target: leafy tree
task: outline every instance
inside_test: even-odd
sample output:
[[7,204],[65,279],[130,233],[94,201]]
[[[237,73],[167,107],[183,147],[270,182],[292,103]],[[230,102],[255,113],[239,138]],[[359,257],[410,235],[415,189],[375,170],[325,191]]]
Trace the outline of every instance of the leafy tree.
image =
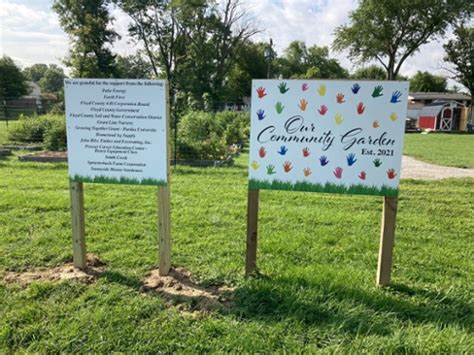
[[442,77],[443,76],[434,75],[426,71],[424,72],[418,71],[410,80],[410,91],[415,92],[447,92],[447,82],[446,78]]
[[114,77],[116,73],[114,62],[114,56],[108,47],[118,37],[117,33],[110,28],[110,24],[112,20],[107,6],[111,0],[54,0],[53,9],[59,16],[60,23],[62,27],[69,36],[72,43],[70,50],[69,57],[66,61],[66,65],[72,68],[72,77]]
[[136,55],[120,56],[121,55],[116,56],[116,61],[117,77],[123,78],[138,79],[150,79],[154,77],[154,74],[152,66],[149,61],[144,58],[140,53],[134,54]]
[[292,41],[285,50],[282,58],[277,58],[277,71],[282,77],[293,78],[318,79],[320,78],[327,79],[348,78],[349,74],[347,70],[340,66],[337,60],[329,58],[329,49],[326,47],[319,47],[315,45],[307,48],[303,41]]
[[352,76],[352,78],[356,79],[375,80],[382,80],[386,79],[386,72],[382,67],[375,65],[369,65],[369,66],[356,70]]
[[358,8],[349,14],[350,24],[340,26],[336,29],[333,47],[337,50],[349,49],[349,56],[358,62],[363,63],[376,60],[385,68],[388,80],[393,80],[399,72],[401,67],[405,60],[419,50],[420,46],[439,36],[444,34],[448,25],[463,17],[472,10],[473,5],[472,0],[432,0],[428,2],[424,0],[361,0]]
[[28,67],[23,70],[23,73],[27,79],[36,83],[38,83],[44,75],[47,70],[48,70],[48,66],[45,64],[35,64],[29,67]]
[[10,57],[4,56],[0,58],[0,97],[6,98],[11,97],[19,97],[27,94],[29,90],[27,82],[25,77],[21,71],[16,65]]
[[38,83],[41,88],[44,92],[55,93],[60,92],[63,88],[63,84],[65,76],[63,69],[56,65],[51,64],[46,71],[43,76]]
[[474,57],[474,27],[467,27],[463,24],[461,24],[454,30],[455,38],[449,41],[444,47],[446,52],[445,61],[450,63],[455,67],[451,71],[453,74],[453,79],[459,82],[469,90],[471,97],[471,113],[474,103],[474,69],[473,65]]

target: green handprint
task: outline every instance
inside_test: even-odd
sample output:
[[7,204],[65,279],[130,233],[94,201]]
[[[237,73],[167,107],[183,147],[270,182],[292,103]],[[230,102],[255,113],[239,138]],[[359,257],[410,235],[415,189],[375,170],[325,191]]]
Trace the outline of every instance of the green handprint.
[[278,86],[278,87],[280,91],[280,93],[285,94],[288,90],[289,92],[289,88],[287,88],[287,83],[285,82],[281,82]]
[[379,86],[374,87],[373,94],[372,92],[372,97],[376,98],[377,97],[383,96],[382,90],[383,92],[383,87],[381,85],[377,85]]
[[374,160],[373,159],[373,163],[375,167],[380,167],[382,165],[382,161],[378,158]]
[[275,168],[275,166],[273,165],[269,165],[265,168],[267,169],[267,173],[268,175],[272,175],[276,173]]
[[281,114],[284,108],[284,107],[281,102],[277,102],[275,106],[276,110],[278,114]]

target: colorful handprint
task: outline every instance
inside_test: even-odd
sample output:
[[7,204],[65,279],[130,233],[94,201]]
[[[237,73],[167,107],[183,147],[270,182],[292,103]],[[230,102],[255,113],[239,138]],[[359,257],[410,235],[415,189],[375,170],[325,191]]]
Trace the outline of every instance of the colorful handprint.
[[303,171],[305,177],[307,177],[311,175],[312,173],[311,169],[308,167],[306,168],[304,168]]
[[396,113],[394,112],[392,112],[389,116],[390,120],[394,122],[395,121],[399,118],[398,117]]
[[280,91],[280,93],[285,94],[288,90],[289,92],[289,88],[287,88],[287,83],[285,82],[281,82],[278,86],[278,87]]
[[341,115],[343,114],[337,113],[334,118],[337,125],[340,125],[344,120],[343,116]]
[[277,113],[280,114],[283,112],[284,107],[281,102],[277,102],[275,106]]
[[359,91],[361,87],[358,83],[355,83],[351,88],[352,92],[355,94],[357,94]]
[[308,147],[305,147],[302,152],[303,152],[303,155],[304,157],[308,157],[310,155],[310,151]]
[[265,148],[263,147],[262,146],[259,150],[259,155],[262,159],[263,158],[265,157],[267,152]]
[[401,102],[400,98],[402,95],[402,93],[401,92],[397,90],[392,93],[392,96],[390,102],[393,103],[397,103]]
[[365,109],[366,108],[362,102],[359,102],[357,106],[357,113],[360,115],[364,113]]
[[319,113],[323,116],[327,113],[328,109],[328,107],[324,105],[321,105],[319,109],[318,110]]
[[373,128],[377,128],[380,127],[380,122],[378,120],[374,120],[372,124]]
[[286,161],[283,165],[283,170],[284,168],[285,173],[287,173],[291,171],[293,167],[291,163],[292,162]]
[[338,179],[342,178],[342,174],[343,170],[341,167],[337,167],[333,172],[333,173],[337,179]]
[[257,161],[253,160],[251,164],[251,166],[254,170],[258,170],[260,166],[260,165]]
[[284,147],[286,146],[281,146],[279,152],[278,150],[278,154],[282,155],[282,156],[286,155],[287,151],[288,153],[288,148]]
[[301,99],[298,105],[299,108],[303,111],[305,111],[307,107],[308,103],[308,101],[304,99]]
[[329,161],[326,156],[322,156],[319,158],[321,166],[324,166],[328,164],[329,162]]
[[303,83],[301,89],[302,87],[302,91],[306,91],[310,88],[309,87],[307,83]]
[[265,92],[265,88],[264,87],[260,87],[256,89],[258,96],[258,98],[262,98],[268,94]]
[[264,110],[260,109],[256,112],[258,119],[258,120],[262,120],[266,117],[265,114]]
[[388,169],[387,171],[387,175],[389,179],[394,179],[397,175],[394,169]]
[[267,173],[268,175],[272,175],[276,173],[275,168],[275,166],[273,165],[269,165],[265,168],[267,169]]
[[383,96],[382,92],[383,90],[383,89],[382,85],[376,85],[378,86],[374,87],[374,91],[372,91],[372,97],[376,97]]
[[361,171],[358,176],[361,180],[365,180],[367,175],[365,171]]
[[358,160],[354,157],[356,157],[354,153],[351,153],[347,155],[346,158],[348,166],[351,166]]
[[339,92],[336,96],[336,102],[340,104],[343,103],[345,103],[344,94],[340,93]]
[[321,84],[318,89],[319,90],[317,90],[320,96],[325,96],[326,92],[326,86],[325,84]]
[[382,161],[378,158],[376,159],[375,160],[374,158],[373,163],[375,167],[380,167],[382,165]]

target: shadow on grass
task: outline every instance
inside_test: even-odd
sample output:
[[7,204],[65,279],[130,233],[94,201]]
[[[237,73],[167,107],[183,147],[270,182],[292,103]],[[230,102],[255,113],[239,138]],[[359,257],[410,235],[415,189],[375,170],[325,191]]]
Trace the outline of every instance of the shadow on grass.
[[143,283],[142,282],[139,278],[127,276],[119,272],[106,270],[97,275],[99,279],[104,279],[108,282],[115,283],[137,290],[139,290],[141,286],[142,288]]
[[440,292],[408,287],[400,284],[384,289],[366,290],[332,282],[312,283],[302,278],[281,278],[272,280],[256,278],[237,290],[234,297],[235,307],[231,313],[242,319],[256,319],[266,321],[274,321],[293,320],[306,325],[314,325],[334,327],[351,334],[382,335],[390,335],[397,327],[396,322],[442,325],[447,325],[451,324],[472,330],[473,326],[472,318],[474,314],[472,305],[460,299],[452,298]]

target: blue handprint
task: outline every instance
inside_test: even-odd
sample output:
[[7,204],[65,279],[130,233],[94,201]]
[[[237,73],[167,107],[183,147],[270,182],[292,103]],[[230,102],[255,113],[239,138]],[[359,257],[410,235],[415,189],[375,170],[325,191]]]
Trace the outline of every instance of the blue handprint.
[[278,150],[278,154],[282,155],[282,156],[286,154],[288,150],[289,149],[284,146],[281,146],[279,152]]
[[355,83],[352,87],[351,89],[354,94],[357,94],[359,91],[361,87],[360,86],[358,83]]
[[319,158],[321,166],[324,166],[328,164],[329,163],[329,159],[328,161],[326,156],[322,156]]
[[265,115],[265,111],[261,109],[259,109],[256,113],[258,117],[259,120],[263,120],[266,116]]
[[346,159],[347,159],[348,166],[352,166],[357,160],[356,158],[355,160],[355,154],[353,153],[349,153],[351,154],[347,155]]
[[393,103],[398,103],[402,101],[399,100],[402,95],[402,93],[401,92],[397,90],[392,93],[392,96],[390,102]]

